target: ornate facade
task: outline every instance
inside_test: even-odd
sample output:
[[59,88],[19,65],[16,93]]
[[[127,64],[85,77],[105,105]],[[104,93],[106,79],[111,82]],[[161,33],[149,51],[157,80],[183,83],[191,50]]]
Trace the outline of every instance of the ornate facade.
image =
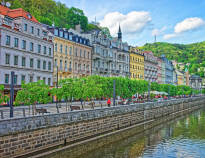
[[130,52],[129,50],[130,54],[130,77],[131,79],[144,80],[144,56],[143,52],[136,47],[130,47]]
[[30,14],[22,9],[10,9],[6,7],[0,5],[0,40],[0,84],[4,84],[7,89],[11,83],[11,72],[14,71],[15,73],[14,79],[15,89],[19,87],[23,81],[27,83],[30,82],[35,82],[39,80],[43,80],[48,85],[52,86],[53,61],[53,50],[52,35]]

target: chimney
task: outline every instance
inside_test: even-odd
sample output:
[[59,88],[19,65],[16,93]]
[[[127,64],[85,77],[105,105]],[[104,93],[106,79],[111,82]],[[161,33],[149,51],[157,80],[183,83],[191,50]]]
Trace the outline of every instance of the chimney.
[[77,25],[75,25],[75,30],[80,33],[82,32],[81,25],[79,24]]

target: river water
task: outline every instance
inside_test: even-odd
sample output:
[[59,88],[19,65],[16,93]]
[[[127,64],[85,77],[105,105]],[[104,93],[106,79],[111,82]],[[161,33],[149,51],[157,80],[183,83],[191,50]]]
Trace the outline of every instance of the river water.
[[[80,156],[79,158],[205,158],[205,109],[202,109],[184,117],[171,122],[166,123],[148,130],[143,133],[134,135],[127,138],[105,146]],[[48,156],[51,158],[69,158],[73,157],[71,152],[68,156],[65,152],[61,152],[54,155]]]
[[96,150],[88,153],[84,155],[80,156],[80,158],[138,158],[136,157],[143,158],[205,158],[205,110],[201,110],[191,114],[180,120],[174,122],[170,124],[164,124],[162,128],[152,133],[152,130],[146,134],[136,135],[123,140],[119,141]]

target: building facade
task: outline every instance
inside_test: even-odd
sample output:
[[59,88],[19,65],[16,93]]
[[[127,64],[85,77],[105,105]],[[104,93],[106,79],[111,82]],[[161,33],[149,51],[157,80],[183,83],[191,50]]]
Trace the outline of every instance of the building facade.
[[165,84],[174,84],[173,81],[173,75],[174,67],[171,61],[170,61],[163,55],[162,54],[161,58],[165,63]]
[[106,34],[99,30],[95,30],[90,33],[87,33],[86,36],[90,39],[92,47],[92,75],[98,75],[107,77],[116,76],[129,77],[129,48],[127,43],[122,42],[122,35],[121,30],[119,27],[118,37],[116,38],[112,38],[107,36]]
[[142,51],[141,51],[136,47],[130,47],[130,51],[129,49],[130,55],[130,77],[131,79],[144,80],[144,55]]
[[0,6],[0,68],[0,84],[4,84],[7,89],[11,83],[11,72],[13,71],[15,74],[14,79],[15,89],[18,89],[23,81],[27,83],[30,82],[35,82],[39,80],[44,80],[45,83],[52,86],[53,62],[53,50],[52,35],[30,14],[22,9],[13,9],[13,10],[3,6]]
[[200,76],[196,75],[192,75],[191,77],[190,75],[190,85],[192,88],[200,91],[202,88],[202,78]]
[[150,82],[157,82],[157,72],[158,70],[157,57],[155,57],[151,51],[144,51],[145,60],[144,65],[145,63],[144,70],[144,76],[145,80],[146,80]]
[[54,70],[53,72],[54,82],[56,85],[57,79],[57,73],[59,78],[60,79],[71,78],[88,76],[91,75],[91,53],[92,49],[90,46],[89,40],[84,37],[79,33],[74,30],[71,29],[69,30],[55,27],[47,26],[47,29],[53,34],[54,38]]

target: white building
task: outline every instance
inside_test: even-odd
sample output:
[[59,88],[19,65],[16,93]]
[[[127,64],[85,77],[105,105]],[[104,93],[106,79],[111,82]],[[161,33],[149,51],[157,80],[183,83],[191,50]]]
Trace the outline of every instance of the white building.
[[0,40],[0,84],[4,84],[7,88],[11,82],[11,71],[14,71],[15,73],[14,81],[15,87],[20,87],[22,81],[29,82],[35,82],[39,80],[44,80],[46,84],[52,86],[53,58],[53,48],[52,37],[47,30],[43,28],[41,24],[31,15],[27,12],[21,9],[14,9],[12,10],[4,6],[0,5]]

